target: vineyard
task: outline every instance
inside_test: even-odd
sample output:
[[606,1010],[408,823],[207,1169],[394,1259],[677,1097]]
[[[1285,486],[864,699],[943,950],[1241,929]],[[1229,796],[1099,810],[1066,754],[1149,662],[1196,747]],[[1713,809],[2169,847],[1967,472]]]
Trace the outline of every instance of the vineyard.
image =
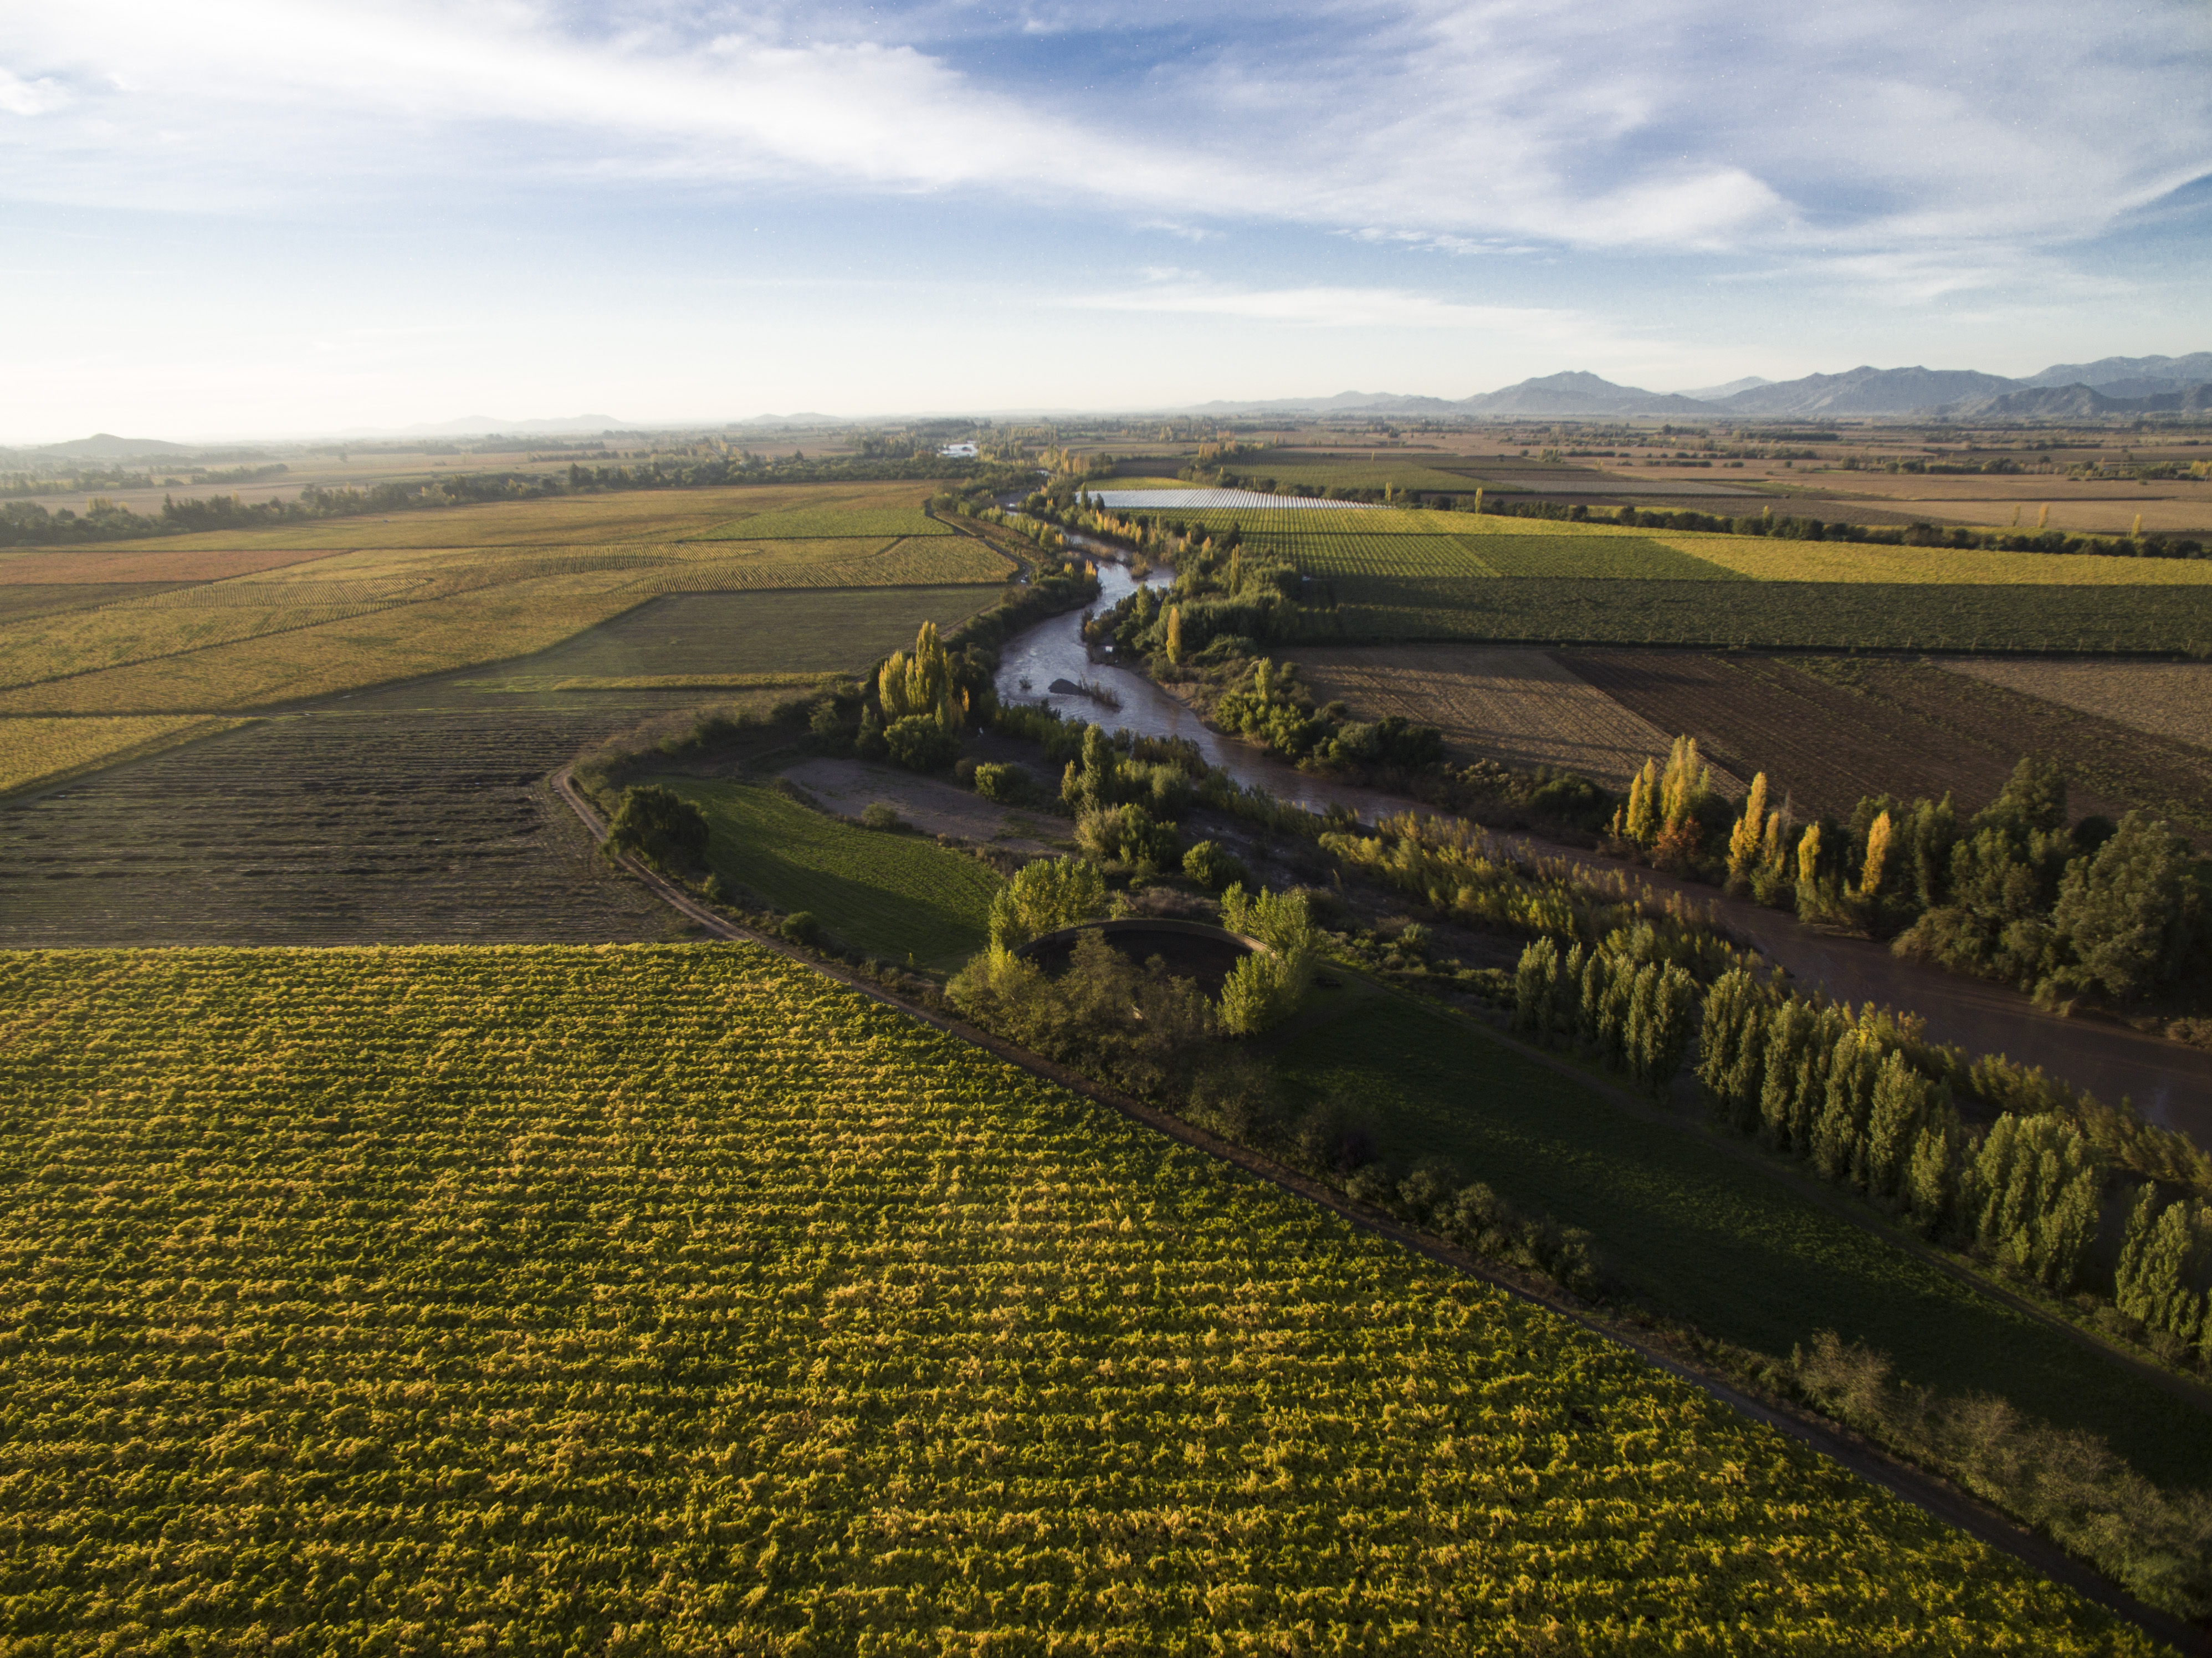
[[[668,912],[610,875],[538,780],[596,740],[702,702],[763,711],[832,673],[849,675],[911,638],[921,618],[950,626],[974,611],[975,588],[723,593],[657,600],[492,674],[361,693],[0,805],[0,945],[653,939],[665,936]],[[36,766],[45,756],[33,727],[65,734],[93,721],[0,718],[0,738]],[[142,740],[137,727],[106,725],[119,754]]]
[[[1836,541],[1806,542],[1750,536],[1727,536],[1654,531],[1642,532],[1680,551],[1753,580],[1786,582],[1960,585],[1972,584],[2112,587],[2200,588],[2212,583],[2212,562],[2200,560],[2125,557],[2089,554],[2060,556],[1951,548],[1868,545]],[[1599,533],[1618,537],[1630,531],[1607,530]]]
[[230,728],[242,722],[219,717],[183,715],[0,719],[0,795],[37,784],[61,780],[93,767],[155,752]]
[[920,836],[857,829],[759,786],[675,777],[645,779],[667,786],[701,806],[711,828],[708,859],[724,882],[758,896],[775,909],[811,914],[832,939],[882,959],[949,971],[981,948],[986,940],[989,908],[1001,879],[988,865]]
[[1160,513],[1159,519],[1219,537],[1233,526],[1251,556],[1289,562],[1321,586],[1308,589],[1310,639],[1435,640],[2066,653],[2212,651],[2212,564],[2203,561],[1991,552],[1645,531],[1609,525],[1437,511],[1378,508],[1360,512],[1263,508]]
[[3,962],[10,1048],[0,1151],[17,1175],[0,1203],[11,1553],[5,1625],[25,1649],[761,1652],[1771,1650],[2149,1652],[2149,1643],[2086,1603],[1610,1346],[757,950],[698,947],[16,956]]
[[807,507],[754,514],[734,520],[696,538],[757,540],[860,536],[910,537],[952,535],[952,530],[916,508],[904,507],[844,510],[831,507]]
[[[996,586],[1013,574],[1012,562],[977,539],[949,534],[912,507],[913,485],[882,489],[704,491],[785,509],[744,521],[768,528],[746,538],[683,541],[702,502],[687,494],[649,519],[638,496],[523,502],[410,516],[405,528],[476,529],[478,544],[368,545],[342,550],[200,548],[191,536],[128,554],[34,552],[13,562],[40,579],[22,585],[40,600],[0,621],[0,714],[180,714],[257,708],[533,653],[664,594],[811,589]],[[59,594],[74,560],[108,578],[83,584],[77,604]],[[226,571],[186,586],[153,579],[162,569]],[[296,532],[364,535],[377,525],[346,519]],[[601,536],[587,543],[571,533],[599,508]],[[120,558],[146,580],[129,585],[112,580]],[[635,538],[650,521],[659,539]]]
[[1346,597],[1341,613],[1313,618],[1310,632],[1315,639],[1460,639],[1478,641],[1765,647],[1830,650],[1889,649],[2042,653],[2212,651],[2212,587],[1937,586],[1647,580],[1632,582],[1589,579],[1461,580],[1407,578],[1365,582],[1357,604]]

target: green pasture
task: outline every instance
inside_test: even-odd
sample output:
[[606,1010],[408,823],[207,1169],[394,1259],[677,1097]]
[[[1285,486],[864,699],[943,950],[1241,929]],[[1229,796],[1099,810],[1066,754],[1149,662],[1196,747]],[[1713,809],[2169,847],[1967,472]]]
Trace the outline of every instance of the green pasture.
[[1341,991],[1316,993],[1318,1018],[1277,1050],[1276,1068],[1297,1102],[1338,1098],[1370,1114],[1379,1157],[1401,1171],[1425,1157],[1439,1157],[1523,1208],[1594,1233],[1607,1270],[1637,1297],[1723,1340],[1782,1357],[1823,1328],[1892,1354],[1902,1379],[1951,1391],[1999,1393],[2035,1417],[2098,1433],[2136,1467],[2170,1485],[2212,1485],[2212,1419],[2066,1336],[1943,1274],[1885,1239],[1811,1203],[1789,1175],[1734,1157],[1696,1127],[1643,1117],[1520,1054],[1462,1019],[1353,981]]
[[835,940],[881,958],[942,971],[957,968],[986,943],[989,906],[1001,880],[987,865],[914,835],[862,829],[812,810],[760,785],[666,775],[646,780],[670,788],[702,808],[710,824],[709,863],[722,879],[784,911],[810,911]]

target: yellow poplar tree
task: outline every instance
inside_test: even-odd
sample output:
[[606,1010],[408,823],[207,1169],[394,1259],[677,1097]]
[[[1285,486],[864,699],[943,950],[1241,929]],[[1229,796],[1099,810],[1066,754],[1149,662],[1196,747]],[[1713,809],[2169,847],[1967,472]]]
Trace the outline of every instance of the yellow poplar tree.
[[1169,660],[1172,665],[1179,663],[1182,647],[1182,639],[1180,605],[1170,608],[1168,613],[1164,649]]
[[1892,840],[1893,828],[1890,813],[1885,810],[1870,825],[1865,859],[1859,886],[1862,896],[1871,897],[1879,892]]
[[1766,803],[1769,787],[1765,772],[1757,773],[1747,799],[1745,810],[1731,835],[1727,864],[1731,876],[1742,877],[1759,856],[1767,832]]
[[1655,839],[1658,829],[1657,802],[1659,775],[1656,761],[1649,760],[1632,782],[1625,825],[1628,839],[1643,844]]
[[1816,884],[1820,851],[1820,835],[1819,823],[1814,823],[1808,827],[1799,843],[1797,851],[1798,882],[1809,889]]

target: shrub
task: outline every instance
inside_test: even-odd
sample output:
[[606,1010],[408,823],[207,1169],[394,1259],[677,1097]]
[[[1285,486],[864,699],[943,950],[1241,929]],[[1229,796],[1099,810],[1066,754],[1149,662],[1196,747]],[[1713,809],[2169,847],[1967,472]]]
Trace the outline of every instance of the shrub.
[[1011,950],[1042,935],[1094,917],[1104,909],[1106,889],[1103,873],[1094,865],[1082,859],[1038,859],[1023,866],[994,898],[990,918],[991,941],[997,951]]
[[883,732],[885,750],[893,764],[920,773],[940,771],[951,764],[958,753],[957,736],[945,730],[933,716],[909,715],[896,720]]
[[708,823],[701,809],[668,789],[650,784],[626,787],[611,828],[610,843],[617,851],[637,853],[657,864],[696,864],[703,859],[709,839]]
[[1240,860],[1215,841],[1208,840],[1196,843],[1185,853],[1182,862],[1183,873],[1209,890],[1218,891],[1248,880],[1248,873]]
[[782,938],[792,943],[811,946],[819,943],[823,936],[819,922],[811,911],[797,911],[786,915],[777,929]]
[[860,816],[862,826],[872,830],[890,831],[901,827],[902,820],[896,808],[888,802],[875,801],[865,807]]
[[975,766],[973,774],[973,787],[983,798],[1000,804],[1013,805],[1027,800],[1033,793],[1033,782],[1026,768],[1017,763],[985,763]]

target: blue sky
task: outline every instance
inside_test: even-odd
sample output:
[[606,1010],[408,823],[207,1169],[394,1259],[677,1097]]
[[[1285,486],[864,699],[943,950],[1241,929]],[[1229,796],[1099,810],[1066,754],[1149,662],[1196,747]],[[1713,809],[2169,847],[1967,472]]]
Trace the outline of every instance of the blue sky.
[[595,411],[636,421],[1042,407],[1156,408],[1207,399],[1387,390],[1457,397],[1570,367],[1661,389],[1910,361],[2026,374],[2054,361],[2212,349],[2212,14],[2203,0],[2092,9],[2036,1],[1802,8],[1690,0],[1605,9],[1523,3],[1250,5],[569,5],[465,0],[67,0],[0,15],[1,441],[48,441],[97,428],[160,435],[283,434],[487,414],[514,418]]

